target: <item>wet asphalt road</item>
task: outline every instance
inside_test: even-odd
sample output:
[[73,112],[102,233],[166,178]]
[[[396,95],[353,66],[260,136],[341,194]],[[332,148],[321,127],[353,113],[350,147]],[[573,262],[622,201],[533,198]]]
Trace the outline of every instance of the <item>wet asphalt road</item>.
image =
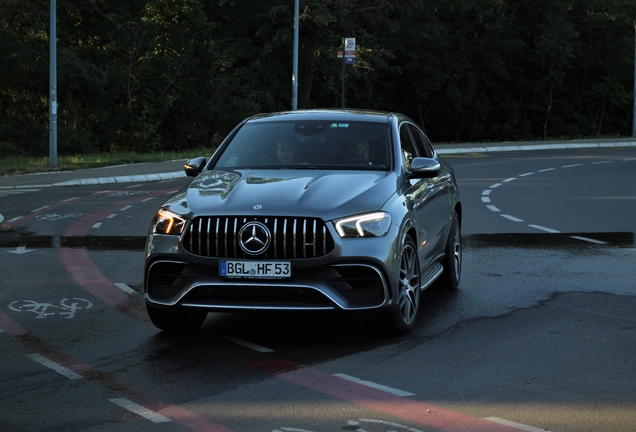
[[[464,205],[464,275],[458,292],[426,291],[419,324],[411,334],[397,338],[385,332],[379,323],[359,317],[312,315],[212,315],[198,335],[169,335],[156,331],[144,314],[142,293],[143,240],[149,221],[163,200],[189,181],[183,178],[141,183],[42,188],[0,197],[5,223],[0,231],[0,342],[0,431],[112,431],[163,430],[307,431],[468,430],[636,431],[636,249],[633,216],[636,212],[636,149],[580,149],[525,152],[478,153],[448,157],[458,173]],[[351,376],[367,383],[351,382]]]

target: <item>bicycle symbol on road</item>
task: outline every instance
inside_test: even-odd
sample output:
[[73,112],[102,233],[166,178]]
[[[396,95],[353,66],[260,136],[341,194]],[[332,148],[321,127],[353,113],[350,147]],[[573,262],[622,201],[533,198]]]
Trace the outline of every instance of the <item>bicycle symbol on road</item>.
[[49,214],[44,214],[36,216],[36,220],[41,221],[53,221],[60,220],[66,218],[78,218],[82,216],[84,214],[80,213],[73,213],[62,215],[57,214],[53,213],[47,213]]
[[41,319],[58,314],[61,315],[66,315],[65,319],[72,319],[75,315],[76,311],[82,309],[88,309],[94,305],[89,300],[78,298],[74,298],[70,299],[66,298],[60,301],[59,306],[48,303],[43,303],[30,300],[17,300],[9,304],[9,309],[19,312],[31,312],[37,314],[36,319]]

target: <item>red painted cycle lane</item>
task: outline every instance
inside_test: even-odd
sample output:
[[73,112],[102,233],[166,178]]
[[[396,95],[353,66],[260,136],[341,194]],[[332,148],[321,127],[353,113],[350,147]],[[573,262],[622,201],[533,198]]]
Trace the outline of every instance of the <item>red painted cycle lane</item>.
[[[250,356],[255,361],[246,361],[244,355],[234,358],[223,356],[232,361],[284,380],[350,403],[390,415],[406,419],[418,424],[451,432],[512,432],[518,429],[392,394],[384,391],[353,382],[298,364],[284,360],[276,360],[256,353]],[[57,362],[82,375],[102,383],[104,387],[118,392],[139,404],[176,421],[196,431],[230,431],[225,426],[219,425],[182,408],[159,401],[153,396],[142,393],[106,374],[61,352],[51,353],[51,349],[47,349],[48,354],[56,358]],[[112,307],[119,308],[131,299],[103,275],[91,259],[86,249],[59,248],[61,262],[75,281],[86,290]],[[104,219],[117,210],[123,203],[119,203],[83,218],[68,229],[65,235],[86,236],[94,224]],[[20,328],[0,312],[0,325],[19,332]],[[138,197],[126,203],[139,201]],[[40,341],[37,345],[41,347],[44,343]]]

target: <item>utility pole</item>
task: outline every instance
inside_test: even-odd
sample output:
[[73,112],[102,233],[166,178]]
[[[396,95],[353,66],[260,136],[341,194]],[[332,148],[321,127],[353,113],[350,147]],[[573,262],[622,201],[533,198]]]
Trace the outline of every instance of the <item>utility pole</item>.
[[57,67],[56,60],[57,56],[56,47],[56,0],[50,0],[50,105],[50,123],[49,146],[49,167],[54,168],[58,168],[57,155],[57,114],[58,110],[57,95]]
[[636,138],[636,21],[634,21],[634,25],[635,35],[634,39],[635,43],[634,65],[634,96],[633,111],[633,115],[632,136]]
[[299,0],[295,0],[294,15],[294,29],[293,52],[293,64],[292,87],[292,110],[297,110],[298,104],[298,57],[299,35]]

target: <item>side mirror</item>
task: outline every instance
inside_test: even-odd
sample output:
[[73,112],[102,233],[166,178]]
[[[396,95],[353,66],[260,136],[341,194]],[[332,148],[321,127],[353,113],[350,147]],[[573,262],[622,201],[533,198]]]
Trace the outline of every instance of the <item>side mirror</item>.
[[190,177],[195,177],[200,174],[205,166],[207,161],[206,157],[201,156],[201,157],[194,158],[187,161],[184,165],[185,174]]
[[435,159],[429,158],[417,157],[412,160],[411,165],[411,178],[430,178],[439,177],[441,170],[441,166],[439,162]]

